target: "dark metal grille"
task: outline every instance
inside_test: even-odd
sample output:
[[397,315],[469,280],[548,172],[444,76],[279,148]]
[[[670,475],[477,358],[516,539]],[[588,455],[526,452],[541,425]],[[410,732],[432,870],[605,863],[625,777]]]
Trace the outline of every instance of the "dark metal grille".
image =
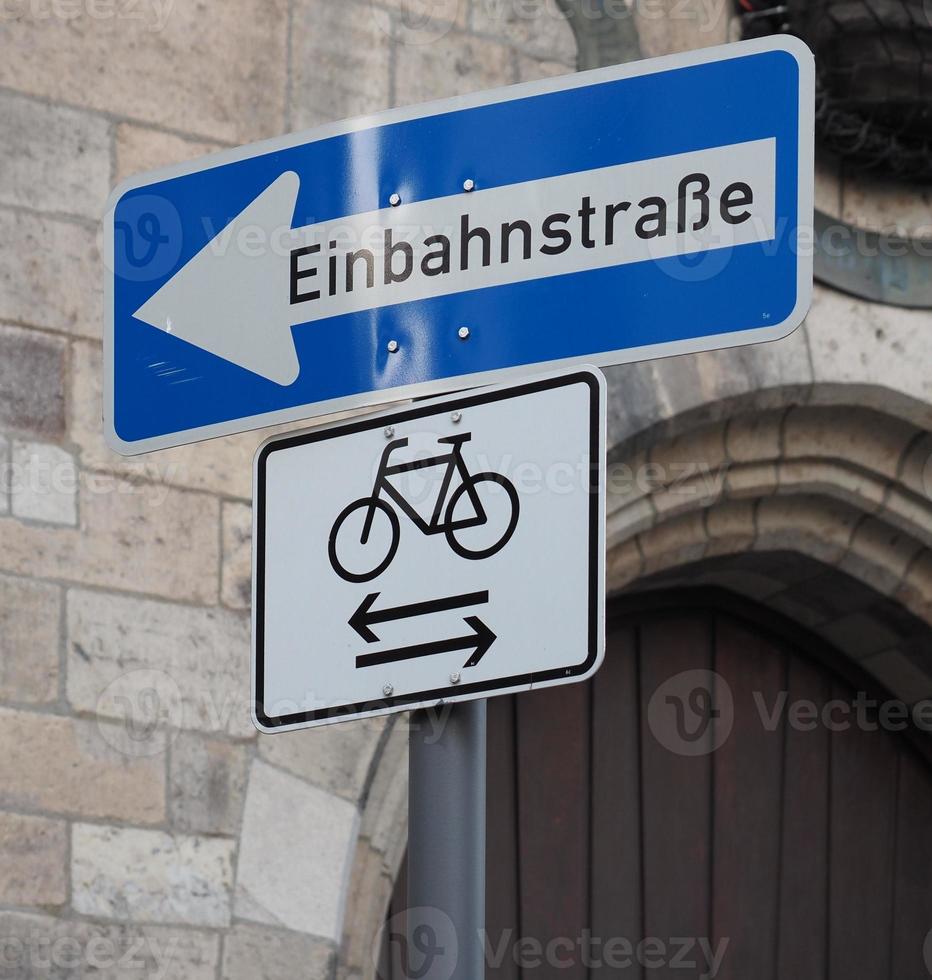
[[804,39],[815,53],[817,70],[816,120],[818,137],[823,147],[858,167],[912,180],[932,180],[932,0],[790,0],[781,6],[759,0],[738,0],[745,37],[787,31]]

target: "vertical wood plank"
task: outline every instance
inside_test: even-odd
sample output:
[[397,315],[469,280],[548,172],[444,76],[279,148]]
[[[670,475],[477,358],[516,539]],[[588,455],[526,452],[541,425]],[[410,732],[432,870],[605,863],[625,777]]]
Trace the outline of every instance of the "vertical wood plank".
[[[594,938],[592,976],[622,975],[631,980],[639,980],[644,973],[636,962],[624,967],[618,940],[637,941],[643,934],[641,897],[640,758],[640,702],[636,628],[629,623],[609,631],[605,661],[593,684],[592,725],[592,836],[591,929]],[[606,945],[612,943],[606,957]]]
[[504,980],[518,980],[520,973],[514,957],[514,944],[519,935],[520,925],[518,894],[517,787],[515,727],[515,697],[498,697],[489,700],[487,719],[488,740],[487,771],[486,947],[487,955],[486,975]]
[[733,706],[733,727],[727,740],[716,750],[713,762],[713,912],[712,943],[724,953],[717,976],[722,980],[773,979],[781,843],[780,808],[783,767],[783,724],[777,720],[766,722],[759,705],[774,706],[785,687],[786,654],[769,639],[756,634],[734,620],[720,616],[716,618],[715,643],[715,671],[730,689]]
[[896,980],[927,980],[932,972],[932,937],[932,907],[932,775],[928,766],[904,747],[900,757],[897,827],[896,885],[892,921],[890,977]]
[[[689,756],[677,753],[670,730],[654,733],[648,717],[650,700],[662,683],[683,671],[712,668],[711,628],[707,618],[689,615],[651,619],[641,628],[641,652],[642,746],[644,935],[643,940],[656,939],[668,946],[675,937],[708,937],[710,924],[710,847],[711,755]],[[646,975],[657,980],[685,980],[689,973],[673,964],[668,957],[647,951],[643,958],[650,961]]]
[[[897,754],[893,740],[876,731],[864,731],[848,719],[849,728],[830,732],[831,760],[830,887],[829,931],[829,980],[848,980],[855,975],[881,980],[888,977],[893,881]],[[851,705],[851,692],[838,684],[833,685],[833,697],[841,704]],[[845,719],[839,711],[832,711],[833,724],[843,724]]]
[[541,979],[584,980],[586,972],[577,942],[588,922],[590,773],[589,756],[590,726],[590,685],[574,684],[521,695],[517,699],[518,794],[521,928],[523,939],[536,940],[547,950],[539,967],[524,973]]
[[[810,720],[802,710],[794,724],[785,724],[785,774],[782,813],[783,830],[780,875],[780,900],[777,949],[777,976],[782,977],[825,977],[826,963],[830,769],[828,731],[818,720]],[[832,684],[823,671],[800,657],[792,656],[789,663],[786,713],[807,702],[820,709],[828,699]]]

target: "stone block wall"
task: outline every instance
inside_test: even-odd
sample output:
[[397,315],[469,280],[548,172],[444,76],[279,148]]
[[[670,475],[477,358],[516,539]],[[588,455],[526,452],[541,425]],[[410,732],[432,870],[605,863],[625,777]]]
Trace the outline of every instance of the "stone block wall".
[[[570,29],[551,3],[525,3],[519,16],[510,0],[454,0],[440,4],[383,0],[8,0],[0,10],[0,542],[0,979],[94,977],[103,980],[251,980],[334,976],[348,898],[376,923],[404,845],[404,738],[380,721],[259,739],[248,718],[251,458],[264,434],[255,433],[135,459],[121,459],[106,448],[101,435],[102,210],[112,185],[135,172],[338,118],[574,70],[575,46]],[[365,974],[371,966],[371,936],[353,936],[353,970]]]

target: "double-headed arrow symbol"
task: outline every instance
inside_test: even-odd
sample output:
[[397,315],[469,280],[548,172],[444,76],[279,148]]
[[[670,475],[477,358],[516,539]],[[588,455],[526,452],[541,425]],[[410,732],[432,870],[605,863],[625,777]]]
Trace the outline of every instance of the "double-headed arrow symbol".
[[[373,666],[401,660],[461,650],[474,650],[463,667],[469,667],[477,665],[497,637],[478,616],[464,617],[464,621],[473,631],[464,636],[428,642],[376,653],[358,655],[356,659],[357,668]],[[442,598],[378,610],[371,609],[380,593],[371,593],[364,598],[348,623],[367,643],[377,642],[379,638],[371,629],[372,625],[444,611],[488,602],[488,590]]]

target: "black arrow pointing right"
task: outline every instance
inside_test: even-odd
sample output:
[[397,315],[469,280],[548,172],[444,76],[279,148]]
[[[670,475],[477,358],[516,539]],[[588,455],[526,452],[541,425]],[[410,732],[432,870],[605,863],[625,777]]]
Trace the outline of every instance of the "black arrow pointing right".
[[474,651],[463,667],[475,666],[482,659],[496,639],[496,634],[478,617],[464,617],[464,622],[474,631],[466,636],[430,642],[384,651],[356,656],[356,668],[380,665],[392,662],[454,651],[471,649]]

